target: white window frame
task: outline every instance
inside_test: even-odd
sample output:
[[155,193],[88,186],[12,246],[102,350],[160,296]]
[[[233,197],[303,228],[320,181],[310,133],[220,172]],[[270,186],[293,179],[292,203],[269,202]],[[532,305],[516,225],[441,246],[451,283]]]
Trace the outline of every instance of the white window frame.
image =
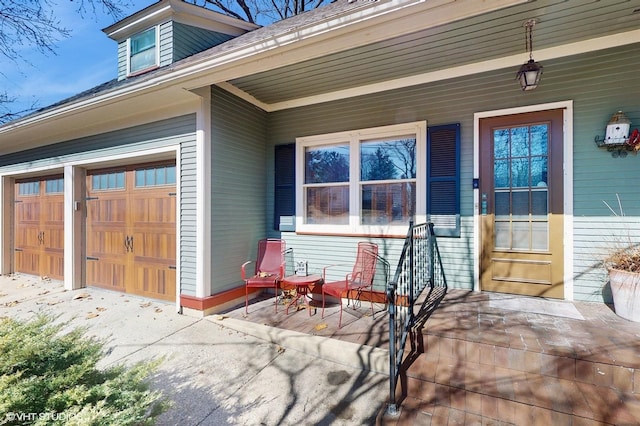
[[[416,136],[416,202],[415,223],[421,223],[426,222],[426,156],[427,121],[417,121],[408,123],[296,138],[296,232],[330,235],[370,235],[396,237],[405,237],[408,224],[398,225],[362,225],[360,216],[361,204],[360,155],[360,142],[375,139],[388,139],[398,137]],[[349,223],[344,225],[324,224],[306,224],[306,194],[304,182],[305,166],[305,151],[307,147],[348,143],[350,148],[349,187]]]
[[[148,28],[135,34],[128,38],[126,43],[127,49],[127,54],[126,58],[127,62],[127,75],[137,74],[142,73],[152,68],[159,66],[160,54],[159,42],[160,40],[160,26],[156,24],[156,26]],[[131,39],[136,36],[145,32],[152,29],[155,29],[155,63],[147,67],[131,72]]]

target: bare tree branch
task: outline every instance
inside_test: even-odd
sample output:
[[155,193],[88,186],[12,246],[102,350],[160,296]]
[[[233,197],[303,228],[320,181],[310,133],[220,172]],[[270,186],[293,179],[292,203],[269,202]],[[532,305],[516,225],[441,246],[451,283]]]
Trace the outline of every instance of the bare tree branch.
[[10,97],[8,93],[4,92],[5,93],[0,93],[0,124],[3,124],[18,118],[28,113],[35,111],[38,107],[37,102],[34,101],[30,106],[30,107],[22,110],[16,111],[11,110],[10,106],[16,101],[16,97]]
[[186,2],[206,7],[215,11],[252,23],[257,23],[262,19],[266,24],[293,16],[329,3],[334,0],[183,0]]
[[[55,54],[57,43],[61,40],[70,36],[71,30],[64,27],[56,16],[55,9],[57,3],[53,0],[0,0],[0,55],[16,64],[20,62],[29,63],[21,53],[27,49],[35,49],[45,55]],[[88,15],[96,16],[99,12],[98,7],[105,14],[116,20],[122,17],[124,7],[129,5],[129,0],[75,0],[59,0],[73,2],[76,6],[76,12],[83,18]],[[19,111],[12,111],[10,107],[16,99],[5,92],[0,94],[0,124],[9,121],[34,110],[37,106],[36,100],[29,109]],[[1,79],[7,77],[0,74]]]

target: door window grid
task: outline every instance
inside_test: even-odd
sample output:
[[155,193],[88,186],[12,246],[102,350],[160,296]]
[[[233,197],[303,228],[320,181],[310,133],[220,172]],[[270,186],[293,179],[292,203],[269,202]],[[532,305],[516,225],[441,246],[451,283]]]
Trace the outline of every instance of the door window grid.
[[125,188],[125,171],[118,171],[116,172],[111,172],[99,174],[92,175],[92,190],[116,190]]
[[34,195],[40,195],[40,181],[33,181],[31,182],[25,182],[19,183],[18,187],[18,191],[19,195],[25,196]]
[[64,180],[63,178],[59,178],[57,179],[50,179],[46,180],[45,187],[45,193],[50,194],[64,193]]
[[170,166],[149,167],[135,170],[135,187],[143,187],[167,185],[176,185],[176,167],[172,165]]
[[548,236],[548,145],[549,123],[534,125],[495,129],[493,133],[494,155],[494,197],[495,229],[494,239],[496,248],[503,249],[537,251],[548,250],[549,245]]

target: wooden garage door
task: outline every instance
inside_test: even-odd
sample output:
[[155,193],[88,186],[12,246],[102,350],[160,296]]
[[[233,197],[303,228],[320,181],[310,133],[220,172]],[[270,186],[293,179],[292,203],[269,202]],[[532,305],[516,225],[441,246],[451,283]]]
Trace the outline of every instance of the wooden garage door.
[[175,165],[163,163],[89,172],[87,179],[87,285],[96,286],[138,295],[167,300],[175,300],[176,286],[176,172]]
[[59,176],[17,181],[15,185],[15,270],[18,272],[56,279],[63,279],[64,264],[63,260],[64,250],[64,197],[63,178]]

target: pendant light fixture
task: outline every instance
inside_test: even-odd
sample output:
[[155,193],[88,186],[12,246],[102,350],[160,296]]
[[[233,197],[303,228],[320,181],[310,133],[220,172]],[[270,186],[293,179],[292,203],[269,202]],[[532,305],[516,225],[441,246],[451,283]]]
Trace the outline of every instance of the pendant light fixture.
[[540,80],[542,73],[542,65],[534,61],[532,57],[532,52],[533,48],[532,43],[532,31],[537,21],[534,19],[530,19],[523,24],[525,28],[525,41],[526,49],[529,53],[529,61],[522,65],[518,71],[516,77],[520,84],[522,90],[525,91],[532,90],[536,88]]

